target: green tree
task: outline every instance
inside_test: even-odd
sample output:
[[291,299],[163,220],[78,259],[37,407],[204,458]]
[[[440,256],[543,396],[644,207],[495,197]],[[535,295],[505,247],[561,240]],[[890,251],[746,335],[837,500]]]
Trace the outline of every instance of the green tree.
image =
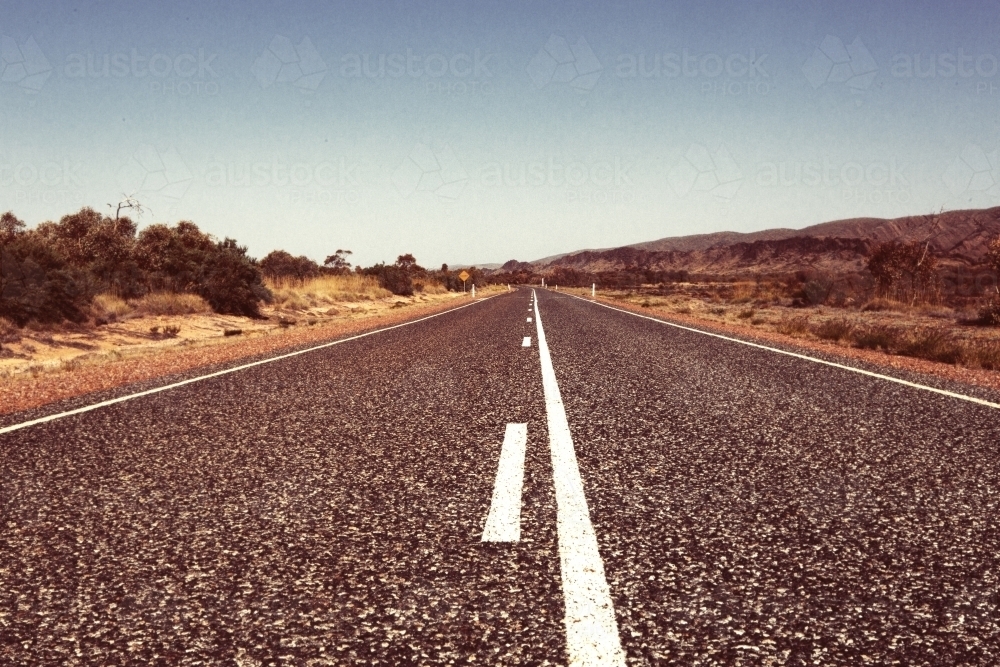
[[259,262],[260,267],[266,277],[272,280],[291,280],[301,283],[310,278],[318,276],[320,272],[320,267],[316,262],[305,256],[294,256],[284,250],[275,250],[270,253]]
[[345,274],[350,272],[351,268],[351,263],[347,260],[347,256],[352,254],[352,250],[341,249],[337,249],[333,255],[327,256],[324,262],[324,267],[331,272],[335,274]]
[[64,257],[34,230],[27,231],[23,222],[9,212],[0,216],[0,315],[21,327],[33,320],[45,323],[55,323],[63,320],[82,321],[85,317],[83,309],[92,297],[86,280],[66,262]]

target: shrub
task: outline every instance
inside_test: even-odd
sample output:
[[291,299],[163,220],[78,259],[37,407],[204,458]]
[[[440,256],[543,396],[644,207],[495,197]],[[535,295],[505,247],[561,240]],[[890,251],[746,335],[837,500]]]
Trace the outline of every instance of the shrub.
[[246,247],[238,245],[235,240],[228,238],[218,243],[210,254],[204,274],[204,278],[196,291],[209,303],[214,311],[221,314],[239,315],[254,318],[261,318],[259,307],[260,301],[270,301],[272,295],[263,284],[260,271],[246,253]]
[[132,307],[124,300],[112,294],[96,294],[91,304],[91,309],[96,319],[100,323],[104,323],[117,321],[129,315],[132,311]]
[[384,266],[378,277],[380,285],[394,294],[398,296],[412,296],[414,292],[414,286],[409,274],[405,269],[393,266]]
[[263,284],[261,272],[256,263],[246,255],[246,248],[229,238],[219,241],[200,231],[194,223],[183,221],[172,228],[165,225],[152,225],[140,232],[136,245],[136,255],[148,273],[147,282],[150,290],[183,293],[194,293],[200,295],[216,313],[260,317],[259,302],[270,300],[270,293]]
[[222,334],[226,337],[242,335],[243,331],[240,329],[225,329]]
[[[270,253],[259,262],[259,266],[265,277],[271,280],[293,280],[300,282],[320,275],[321,269],[316,262],[304,256],[295,257],[283,250],[275,250]],[[336,259],[335,255],[327,259]]]
[[757,311],[753,308],[747,308],[742,310],[737,313],[737,317],[740,319],[748,319],[753,318]]
[[979,314],[978,323],[985,325],[996,326],[1000,326],[1000,300],[993,300],[980,309]]
[[807,333],[809,329],[809,322],[808,317],[801,317],[787,318],[783,319],[777,323],[776,328],[779,333],[791,336],[801,336]]
[[96,283],[96,291],[108,291],[127,299],[140,295],[145,289],[144,273],[136,260],[135,253],[137,225],[127,217],[111,218],[103,215],[90,208],[83,208],[79,212],[64,216],[57,222],[43,222],[32,232],[58,254],[69,267],[83,273]]
[[914,357],[952,364],[962,361],[964,356],[961,342],[954,340],[945,330],[933,328],[915,330],[909,339],[899,346],[898,353],[902,355]]
[[877,325],[856,330],[853,334],[852,341],[855,346],[864,349],[881,349],[887,351],[892,351],[900,338],[900,332],[895,328],[884,325]]
[[965,363],[974,366],[989,370],[1000,371],[1000,343],[993,341],[991,342],[981,342],[967,347],[965,353]]
[[42,323],[51,324],[66,320],[80,322],[86,319],[84,310],[90,302],[95,291],[93,282],[82,272],[68,265],[61,255],[36,232],[16,231],[5,235],[6,240],[0,247],[0,315],[22,327],[32,320]]
[[855,327],[847,321],[843,319],[839,320],[828,320],[813,327],[813,332],[817,337],[827,340],[839,341],[850,338]]
[[[414,277],[427,276],[427,271],[418,265],[412,254],[405,254],[398,257],[396,263],[392,265],[381,263],[362,270],[362,274],[376,277],[383,288],[398,296],[412,296],[414,292]],[[469,272],[474,275],[471,279],[472,284],[483,284],[476,281],[476,269],[472,268]]]
[[10,343],[19,342],[21,339],[20,330],[13,322],[5,318],[0,317],[0,344],[5,343]]
[[812,305],[821,305],[825,303],[829,297],[833,288],[833,281],[824,280],[812,280],[806,283],[802,289],[802,297],[808,303]]

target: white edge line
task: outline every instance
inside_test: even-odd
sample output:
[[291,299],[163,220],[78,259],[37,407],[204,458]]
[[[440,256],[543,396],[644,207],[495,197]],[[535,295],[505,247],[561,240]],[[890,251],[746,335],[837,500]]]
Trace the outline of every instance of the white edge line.
[[719,334],[713,333],[640,314],[574,295],[568,295],[580,300],[630,315],[673,327],[781,354],[841,369],[919,389],[997,409],[1000,409],[1000,405],[983,399],[920,384],[894,377],[789,351]]
[[500,455],[491,503],[482,537],[482,542],[518,542],[520,538],[520,522],[527,435],[527,423],[507,423]]
[[490,296],[438,313],[414,320],[326,343],[305,349],[245,364],[143,391],[63,412],[0,428],[0,435],[48,422],[98,409],[130,400],[180,387],[186,385],[281,360],[395,329],[410,325],[459,310],[484,301],[493,297]]
[[557,531],[565,612],[564,621],[569,665],[583,667],[626,666],[625,654],[621,644],[615,611],[595,531],[592,524],[572,437],[544,333],[536,299],[535,316],[557,508]]

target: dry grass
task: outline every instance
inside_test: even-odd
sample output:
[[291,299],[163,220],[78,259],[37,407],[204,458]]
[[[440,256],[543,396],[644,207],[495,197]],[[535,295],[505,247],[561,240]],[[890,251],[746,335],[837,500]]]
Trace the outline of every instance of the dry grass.
[[883,312],[887,311],[896,312],[901,312],[907,309],[906,304],[893,300],[882,298],[875,298],[865,303],[860,309],[864,312]]
[[734,287],[733,294],[731,298],[731,302],[737,304],[743,304],[748,303],[758,296],[756,285],[752,283],[737,283]]
[[133,312],[133,308],[125,301],[115,295],[106,293],[97,295],[92,302],[91,309],[96,318],[108,321],[116,321],[124,318]]
[[21,338],[20,331],[16,325],[8,319],[0,317],[0,344],[5,343],[18,342]]
[[131,303],[139,313],[146,315],[159,316],[171,316],[201,314],[211,312],[211,308],[207,302],[199,296],[192,294],[183,294],[161,292],[149,294]]
[[970,367],[996,371],[1000,370],[1000,343],[980,341],[971,341],[966,343],[964,364]]
[[776,324],[776,329],[780,334],[796,337],[800,337],[806,335],[809,331],[809,319],[805,316],[797,316],[799,317],[784,318]]
[[426,294],[443,294],[447,292],[447,289],[440,282],[432,280],[427,280],[419,278],[414,278],[413,283],[415,292]]
[[818,338],[826,340],[838,341],[849,339],[855,330],[855,326],[843,318],[841,319],[824,321],[813,327],[812,331]]
[[306,310],[310,308],[342,302],[351,302],[380,299],[392,296],[391,292],[381,287],[375,277],[353,274],[339,276],[322,276],[302,282],[292,281],[267,281],[267,286],[273,294],[275,307],[291,310]]

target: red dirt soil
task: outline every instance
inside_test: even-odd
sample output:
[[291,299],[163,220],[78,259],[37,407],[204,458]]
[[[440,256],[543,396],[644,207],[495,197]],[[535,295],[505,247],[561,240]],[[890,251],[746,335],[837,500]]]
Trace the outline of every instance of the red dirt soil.
[[369,330],[398,324],[459,307],[460,303],[450,301],[411,307],[361,319],[288,329],[277,335],[228,339],[226,343],[200,347],[177,348],[91,365],[83,365],[70,371],[47,373],[9,380],[0,384],[0,414],[8,414],[36,408],[52,402],[204,367],[231,362],[254,356],[276,353],[306,344],[327,342]]

